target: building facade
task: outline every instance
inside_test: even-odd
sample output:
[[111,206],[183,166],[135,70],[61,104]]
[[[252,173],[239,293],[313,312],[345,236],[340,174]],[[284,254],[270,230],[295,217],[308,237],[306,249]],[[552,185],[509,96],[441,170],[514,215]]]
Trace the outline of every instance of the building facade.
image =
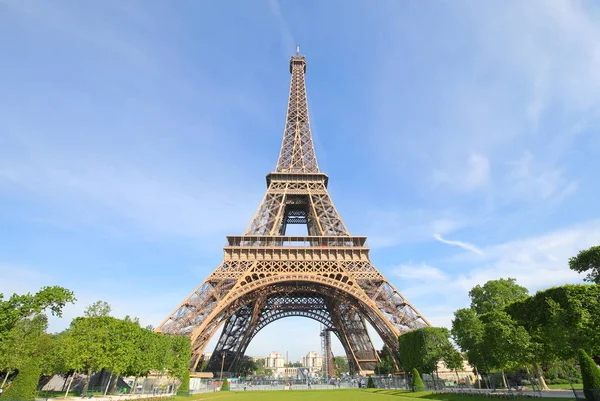
[[316,371],[321,371],[323,364],[323,357],[315,351],[312,351],[302,358],[302,366],[309,369],[312,373]]
[[280,353],[276,352],[271,352],[265,359],[265,367],[269,369],[274,370],[279,368],[283,368],[285,364],[285,359]]

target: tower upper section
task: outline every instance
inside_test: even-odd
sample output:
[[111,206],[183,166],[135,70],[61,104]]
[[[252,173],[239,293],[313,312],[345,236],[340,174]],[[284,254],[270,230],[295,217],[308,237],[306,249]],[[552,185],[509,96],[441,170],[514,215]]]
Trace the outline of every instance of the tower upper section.
[[290,65],[291,80],[286,122],[281,150],[276,169],[276,172],[289,173],[318,173],[319,171],[314,149],[311,132],[309,118],[305,83],[306,61],[305,57],[300,55],[298,50],[295,56],[291,56]]

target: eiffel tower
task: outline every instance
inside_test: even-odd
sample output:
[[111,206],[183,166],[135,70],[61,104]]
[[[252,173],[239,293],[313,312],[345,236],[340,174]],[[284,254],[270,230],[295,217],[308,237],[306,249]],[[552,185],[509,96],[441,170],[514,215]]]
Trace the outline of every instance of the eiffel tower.
[[[266,175],[267,191],[254,217],[243,235],[228,236],[222,263],[157,328],[158,332],[191,336],[192,345],[191,369],[195,370],[203,360],[203,354],[208,343],[219,327],[224,326],[206,370],[234,373],[249,344],[259,331],[272,322],[285,317],[298,316],[315,319],[336,335],[345,351],[350,368],[355,372],[364,374],[374,370],[379,357],[367,332],[367,321],[393,353],[399,366],[398,337],[402,332],[431,325],[370,262],[366,236],[350,236],[328,193],[328,176],[319,170],[312,141],[305,84],[306,60],[298,51],[290,60],[291,83],[284,135],[276,170]],[[289,224],[304,224],[307,228],[307,236],[285,236]]]

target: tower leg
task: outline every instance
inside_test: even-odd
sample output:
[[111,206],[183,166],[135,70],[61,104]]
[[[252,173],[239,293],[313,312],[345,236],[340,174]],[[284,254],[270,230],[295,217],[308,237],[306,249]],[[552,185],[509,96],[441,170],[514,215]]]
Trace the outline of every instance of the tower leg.
[[332,318],[334,325],[338,332],[338,336],[348,344],[349,353],[347,350],[348,364],[354,368],[356,372],[367,371],[373,371],[376,365],[379,361],[379,357],[373,345],[367,330],[366,324],[360,312],[351,305],[343,301],[336,301],[332,310]]

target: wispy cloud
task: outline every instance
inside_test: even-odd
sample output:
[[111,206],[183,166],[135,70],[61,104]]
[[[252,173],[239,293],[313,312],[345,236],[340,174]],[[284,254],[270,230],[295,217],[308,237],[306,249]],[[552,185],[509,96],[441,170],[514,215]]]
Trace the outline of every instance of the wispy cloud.
[[269,0],[269,7],[272,14],[277,24],[280,31],[282,44],[281,42],[282,51],[283,55],[287,58],[294,52],[296,47],[290,27],[285,18],[282,12],[281,7],[279,0]]
[[450,240],[445,239],[439,234],[434,234],[434,238],[439,241],[446,244],[450,245],[457,246],[466,250],[482,255],[484,254],[484,252],[472,244],[460,241]]
[[410,264],[400,265],[399,267],[392,269],[392,274],[393,274],[404,279],[418,279],[438,281],[439,280],[444,280],[448,278],[446,274],[439,269],[424,263],[419,264]]
[[513,277],[532,292],[552,286],[567,283],[581,283],[584,277],[568,268],[568,259],[580,250],[600,243],[600,221],[591,221],[586,223],[566,227],[550,233],[491,245],[484,248],[481,254],[464,253],[448,258],[435,261],[435,265],[441,267],[446,277],[442,280],[428,280],[425,284],[418,281],[397,281],[397,287],[416,307],[436,324],[449,326],[453,311],[469,305],[468,292],[473,287],[494,279]]
[[457,163],[456,168],[452,170],[442,170],[436,169],[433,173],[433,179],[435,184],[443,184],[448,186],[450,190],[458,189],[465,191],[471,191],[479,189],[487,184],[490,179],[490,163],[487,157],[476,153],[472,153],[467,156],[466,162],[461,165]]

